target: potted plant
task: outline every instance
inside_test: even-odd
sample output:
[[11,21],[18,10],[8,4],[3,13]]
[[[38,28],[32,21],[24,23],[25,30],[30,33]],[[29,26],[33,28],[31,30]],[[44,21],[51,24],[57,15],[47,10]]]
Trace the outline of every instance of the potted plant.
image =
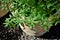
[[54,23],[56,24],[53,25],[56,25],[58,23],[60,23],[60,19],[59,18],[58,13],[57,13],[60,8],[59,7],[57,4],[58,4],[58,1],[56,0],[55,1],[49,0],[51,1],[43,0],[45,1],[39,0],[16,0],[12,2],[13,7],[11,10],[10,8],[12,15],[10,16],[11,17],[6,19],[4,25],[5,23],[5,27],[10,27],[8,28],[13,29],[19,26],[17,25],[20,25],[20,28],[27,34],[31,36],[38,36],[42,35],[48,31],[49,31],[49,30],[53,24]]

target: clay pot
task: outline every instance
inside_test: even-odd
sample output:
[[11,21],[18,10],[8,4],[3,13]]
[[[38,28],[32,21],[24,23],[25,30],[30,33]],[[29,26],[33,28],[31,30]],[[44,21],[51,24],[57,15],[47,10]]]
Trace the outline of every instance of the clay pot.
[[40,36],[47,32],[49,30],[46,30],[43,28],[36,25],[34,29],[33,30],[29,28],[29,27],[24,24],[24,26],[23,26],[20,24],[19,24],[21,29],[28,35],[31,36]]
[[[5,8],[4,10],[4,7],[1,5],[5,5],[1,2],[0,3],[0,18],[6,15],[7,14],[9,10]],[[5,6],[8,7],[8,6],[9,5]]]
[[0,18],[6,15],[8,11],[2,10],[0,10]]

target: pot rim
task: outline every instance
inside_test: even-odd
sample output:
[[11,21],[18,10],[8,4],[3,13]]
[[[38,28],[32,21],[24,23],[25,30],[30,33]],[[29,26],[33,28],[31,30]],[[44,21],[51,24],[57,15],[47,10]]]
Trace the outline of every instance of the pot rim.
[[4,16],[8,13],[8,10],[0,10],[1,13],[0,14],[1,15],[0,18]]
[[[26,29],[19,23],[20,28],[23,30],[23,32],[25,32],[26,34],[30,36],[37,36],[36,32],[33,30],[30,29],[28,26],[26,26],[27,28]],[[41,34],[37,35],[40,36],[46,33],[46,32],[48,32],[48,30],[46,30],[43,32]],[[28,33],[29,32],[28,30],[32,31],[32,32],[30,32],[31,33],[31,35]],[[51,27],[49,29],[50,29]],[[32,32],[34,32],[32,33]],[[27,28],[28,28],[28,29]],[[26,30],[27,29],[27,30]],[[32,35],[33,34],[33,35]]]

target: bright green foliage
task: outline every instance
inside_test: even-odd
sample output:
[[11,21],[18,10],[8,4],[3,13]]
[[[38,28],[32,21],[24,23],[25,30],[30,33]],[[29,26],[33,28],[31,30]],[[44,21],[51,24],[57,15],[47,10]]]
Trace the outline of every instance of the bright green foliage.
[[18,28],[20,26],[18,25],[20,21],[20,18],[18,18],[14,17],[10,15],[9,14],[10,18],[6,18],[4,25],[5,23],[5,27],[9,27],[11,30],[15,28]]
[[[58,22],[60,22],[60,20],[58,14],[56,13],[60,9],[58,5],[59,0],[57,1],[57,0],[54,0],[54,1],[53,0],[47,0],[45,1],[44,0],[42,1],[42,0],[13,0],[11,4],[12,4],[13,8],[9,8],[12,13],[12,15],[13,17],[12,18],[10,17],[11,18],[5,19],[8,20],[9,22],[7,22],[5,21],[5,23],[6,25],[11,25],[9,27],[11,26],[14,28],[17,27],[16,25],[18,25],[19,23],[23,25],[23,23],[26,23],[28,26],[29,27],[32,29],[35,27],[36,24],[38,24],[40,27],[44,27],[46,31],[50,26],[52,26],[54,22],[56,25]],[[12,24],[16,26],[12,26]],[[18,21],[17,19],[19,19]],[[12,19],[13,21],[11,21]],[[10,23],[10,21],[12,22]],[[13,22],[15,23],[13,24]],[[8,19],[11,19],[11,20]],[[18,22],[16,23],[16,22]],[[55,11],[55,12],[54,12]],[[9,23],[9,24],[8,23]]]

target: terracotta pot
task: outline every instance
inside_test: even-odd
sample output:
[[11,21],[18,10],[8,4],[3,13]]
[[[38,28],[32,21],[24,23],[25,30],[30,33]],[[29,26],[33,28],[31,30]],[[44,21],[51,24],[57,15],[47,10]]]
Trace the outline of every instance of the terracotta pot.
[[26,27],[25,23],[23,27],[21,24],[19,24],[21,29],[28,35],[31,36],[40,36],[47,32],[49,30],[46,30],[43,28],[36,25],[36,26],[32,31],[27,25]]
[[[4,5],[1,1],[0,3],[0,18],[7,14],[7,13],[9,10],[5,8],[4,10],[4,7],[1,6]],[[6,7],[9,7],[7,4]]]
[[0,10],[0,18],[7,14],[8,11],[2,10]]

